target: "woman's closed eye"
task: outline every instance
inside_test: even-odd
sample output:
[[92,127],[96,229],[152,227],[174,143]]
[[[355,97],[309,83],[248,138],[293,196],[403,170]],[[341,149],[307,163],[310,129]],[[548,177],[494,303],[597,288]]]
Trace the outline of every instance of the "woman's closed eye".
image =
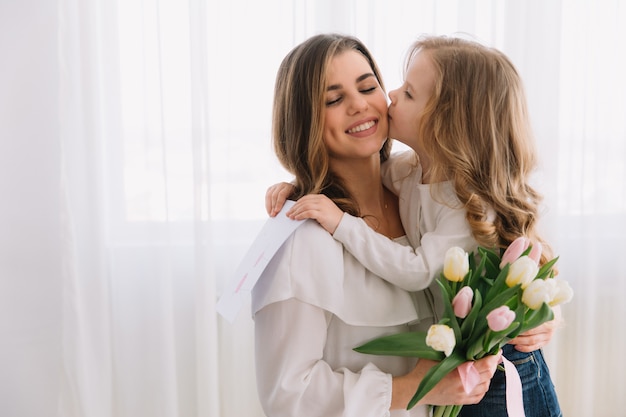
[[365,88],[359,90],[361,93],[366,94],[370,94],[377,90],[378,86],[373,86]]
[[[343,93],[342,95],[334,96],[327,98],[326,102],[326,106],[331,106],[335,105],[339,103],[343,100],[344,96]],[[367,95],[372,94],[377,91],[377,90],[379,86],[377,85],[372,85],[374,86],[363,87],[358,90],[360,94],[365,94]]]
[[330,98],[326,100],[326,106],[331,106],[340,103],[343,98],[342,96],[340,96],[336,97]]

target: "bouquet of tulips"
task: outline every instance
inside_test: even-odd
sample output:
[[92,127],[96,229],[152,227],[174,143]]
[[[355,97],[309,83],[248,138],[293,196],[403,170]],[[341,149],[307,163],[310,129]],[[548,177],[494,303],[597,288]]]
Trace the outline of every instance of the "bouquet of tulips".
[[[540,244],[532,246],[527,238],[521,236],[509,246],[502,256],[491,250],[479,247],[476,253],[468,254],[460,248],[452,247],[446,252],[441,279],[437,280],[442,291],[445,313],[439,324],[432,325],[427,332],[410,332],[381,337],[356,348],[358,352],[372,354],[417,357],[440,361],[426,375],[408,405],[409,410],[447,374],[466,362],[475,360],[491,354],[497,354],[506,343],[520,334],[553,319],[554,315],[551,307],[569,301],[574,293],[566,281],[554,277],[553,267],[558,258],[553,259],[542,266],[538,265],[542,249]],[[456,417],[463,406],[458,405],[435,406],[434,417]]]

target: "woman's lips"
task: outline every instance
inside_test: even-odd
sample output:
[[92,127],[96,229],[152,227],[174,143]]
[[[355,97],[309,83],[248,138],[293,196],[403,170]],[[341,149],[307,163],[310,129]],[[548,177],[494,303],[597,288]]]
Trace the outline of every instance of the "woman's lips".
[[345,133],[351,134],[355,134],[363,132],[371,129],[375,127],[377,123],[377,120],[372,119],[364,122],[361,122],[345,131],[347,132]]

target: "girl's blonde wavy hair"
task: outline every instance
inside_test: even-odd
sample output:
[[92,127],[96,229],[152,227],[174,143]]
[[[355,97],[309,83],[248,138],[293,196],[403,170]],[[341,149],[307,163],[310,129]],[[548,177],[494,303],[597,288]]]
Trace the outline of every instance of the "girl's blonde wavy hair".
[[420,132],[426,153],[432,158],[430,175],[433,181],[452,180],[457,195],[467,212],[467,218],[474,237],[480,245],[489,248],[505,248],[519,236],[525,236],[543,245],[542,264],[552,257],[551,250],[537,233],[538,212],[542,197],[529,183],[529,176],[536,167],[537,160],[522,81],[512,62],[500,51],[466,39],[446,37],[422,37],[415,42],[409,52],[406,67],[418,51],[427,54],[433,62],[436,73],[435,89],[422,117]]
[[[333,57],[348,50],[354,50],[362,54],[368,62],[381,87],[384,88],[379,69],[371,54],[362,42],[353,37],[336,34],[322,34],[311,37],[293,49],[284,59],[277,74],[274,95],[273,118],[273,143],[275,152],[282,165],[295,176],[295,193],[290,197],[296,199],[311,193],[321,193],[327,195],[344,211],[356,216],[360,215],[359,209],[342,180],[329,169],[329,155],[323,140],[325,105],[325,97],[327,85],[327,70]],[[381,163],[389,157],[391,147],[391,141],[387,139],[380,152]]]

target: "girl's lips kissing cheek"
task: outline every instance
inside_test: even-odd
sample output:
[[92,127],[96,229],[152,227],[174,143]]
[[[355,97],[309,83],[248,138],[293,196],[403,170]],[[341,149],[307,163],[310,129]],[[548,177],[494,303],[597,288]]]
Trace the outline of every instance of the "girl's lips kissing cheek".
[[366,136],[372,133],[376,130],[377,120],[369,120],[367,121],[358,123],[358,124],[353,126],[346,131],[346,133],[355,136],[359,137]]

